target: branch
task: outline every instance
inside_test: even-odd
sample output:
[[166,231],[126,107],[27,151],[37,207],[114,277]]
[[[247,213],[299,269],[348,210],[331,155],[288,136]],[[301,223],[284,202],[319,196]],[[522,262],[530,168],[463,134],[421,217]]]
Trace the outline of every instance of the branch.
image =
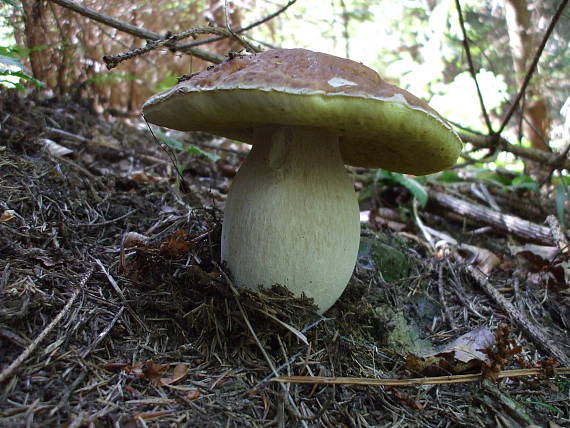
[[461,140],[467,143],[470,143],[474,146],[481,148],[497,149],[498,146],[503,151],[511,153],[522,158],[536,161],[543,164],[547,164],[554,168],[558,168],[570,170],[570,160],[564,157],[556,158],[552,153],[545,151],[532,148],[528,148],[518,145],[511,144],[505,139],[497,134],[488,136],[466,133],[459,133]]
[[546,31],[529,68],[527,72],[522,85],[516,97],[509,110],[504,118],[499,130],[496,133],[500,135],[504,129],[517,108],[519,103],[523,96],[536,68],[545,46],[558,21],[560,18],[564,9],[568,3],[568,0],[562,0]]
[[[234,33],[239,34],[249,30],[266,22],[276,17],[285,11],[298,0],[290,0],[287,4],[282,7],[275,12],[267,16],[244,27],[238,28],[240,29],[233,30]],[[178,49],[186,49],[222,40],[226,37],[224,36],[218,36],[220,37],[215,37],[204,40],[187,43],[180,44]]]
[[483,224],[491,226],[495,229],[506,233],[510,233],[524,240],[529,241],[538,242],[548,245],[552,245],[554,241],[551,231],[548,227],[536,224],[512,215],[506,214],[478,205],[468,202],[456,197],[440,192],[429,190],[429,200],[434,203],[465,218],[471,219]]
[[[102,14],[69,0],[48,0],[62,7],[72,10],[77,13],[126,33],[130,34],[136,37],[155,41],[164,39],[163,35],[120,21],[110,16]],[[223,56],[200,49],[192,47],[181,49],[176,45],[173,45],[172,48],[178,51],[184,52],[210,62],[215,63],[220,63],[225,59]]]
[[475,84],[481,108],[487,128],[490,134],[494,134],[492,127],[490,119],[486,109],[480,88],[477,80],[476,73],[473,62],[468,41],[468,37],[466,31],[462,12],[459,0],[455,0],[456,7],[458,13],[459,21],[463,36],[463,45],[466,53],[469,66],[469,70]]
[[103,58],[109,70],[117,66],[121,62],[146,53],[157,48],[165,46],[170,49],[177,50],[176,42],[187,37],[194,37],[201,34],[221,34],[225,37],[230,37],[235,39],[244,46],[245,46],[248,51],[257,52],[257,49],[237,35],[232,33],[230,30],[220,27],[196,27],[183,32],[170,35],[168,37],[147,42],[146,46],[130,50],[120,54],[112,56],[104,56]]

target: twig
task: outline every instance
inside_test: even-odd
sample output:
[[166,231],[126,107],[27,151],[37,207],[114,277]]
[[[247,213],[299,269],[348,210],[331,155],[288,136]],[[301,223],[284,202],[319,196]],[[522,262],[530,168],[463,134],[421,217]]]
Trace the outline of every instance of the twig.
[[53,329],[69,311],[81,291],[92,274],[94,269],[90,268],[84,275],[79,284],[74,290],[72,295],[64,307],[48,325],[24,351],[7,367],[0,373],[0,383],[1,383],[11,377],[15,371],[23,362],[37,347]]
[[85,359],[86,356],[104,339],[114,326],[117,321],[121,316],[126,308],[123,305],[113,319],[97,337],[94,341],[89,344],[80,354],[81,358]]
[[127,300],[123,292],[120,288],[115,280],[107,270],[101,261],[97,258],[93,258],[94,260],[100,268],[102,273],[104,274],[113,288],[121,298],[123,304],[131,315],[147,333],[151,330],[146,326],[142,320],[127,301]]
[[254,46],[244,39],[239,36],[238,34],[233,31],[230,25],[230,21],[228,13],[227,0],[224,0],[224,8],[225,24],[226,30],[231,34],[231,38],[235,39],[238,43],[245,47],[246,51],[251,52],[261,52],[262,50]]
[[532,62],[526,74],[522,85],[516,97],[504,118],[499,130],[495,133],[500,135],[508,123],[510,119],[516,110],[536,69],[539,60],[542,54],[544,48],[549,38],[562,14],[562,13],[568,2],[568,0],[562,0],[546,31],[538,48],[535,54]]
[[498,212],[488,208],[465,201],[462,199],[440,192],[428,190],[429,200],[453,212],[465,217],[490,226],[497,230],[515,235],[522,239],[539,242],[548,245],[552,245],[553,241],[550,229],[544,226],[533,223],[515,216]]
[[[453,384],[473,382],[483,379],[483,373],[472,374],[445,376],[402,379],[393,378],[387,379],[363,378],[351,377],[331,377],[309,376],[283,376],[272,379],[272,382],[285,383],[312,384],[337,385],[353,385],[376,386],[407,386],[424,385],[447,384]],[[523,369],[503,370],[498,375],[499,379],[506,378],[510,378],[545,375],[545,370],[537,368],[535,369]],[[554,375],[562,375],[566,376],[570,375],[570,368],[553,368]]]
[[472,58],[464,21],[460,3],[459,0],[455,0],[455,4],[457,9],[459,21],[463,36],[463,43],[464,49],[466,53],[470,73],[475,84],[481,108],[484,118],[489,134],[494,134],[489,116],[486,109],[481,91],[478,82],[475,69]]
[[510,316],[529,337],[535,344],[564,365],[570,364],[570,359],[567,354],[548,338],[548,334],[541,328],[530,323],[526,316],[521,312],[498,291],[489,281],[486,276],[476,268],[472,266],[465,266],[467,271],[478,284],[501,308],[505,312]]
[[[505,139],[497,135],[486,136],[468,133],[459,133],[460,138],[465,142],[481,148],[497,149],[498,145],[501,150],[511,153],[522,158],[533,160],[544,164],[548,164],[552,162],[553,157],[552,153],[545,151],[532,148],[528,148],[510,143]],[[570,170],[570,160],[565,158],[559,158],[556,162],[550,165],[556,168],[561,168]]]
[[122,62],[149,52],[153,50],[164,46],[177,51],[176,42],[183,39],[203,34],[219,34],[236,39],[240,43],[249,51],[258,52],[251,44],[232,32],[226,28],[220,27],[195,27],[186,31],[170,35],[167,37],[147,42],[146,46],[133,49],[123,53],[112,56],[104,56],[103,59],[105,62],[108,69],[112,69]]
[[568,240],[565,232],[562,226],[558,220],[554,215],[550,215],[546,218],[546,222],[550,228],[551,234],[556,245],[562,254],[570,255],[570,249]]
[[[276,17],[285,11],[298,0],[290,0],[287,4],[279,9],[275,12],[265,17],[246,26],[232,31],[237,34],[240,34],[264,23]],[[220,35],[219,37],[215,37],[204,40],[181,44],[177,46],[180,50],[185,49],[191,48],[205,44],[207,44],[222,40],[226,37]],[[264,42],[257,42],[262,44]]]
[[[97,12],[93,10],[69,0],[49,0],[59,5],[96,21],[104,24],[137,37],[149,40],[160,40],[165,39],[163,35],[120,21],[112,17]],[[220,63],[225,59],[223,56],[193,47],[181,49],[175,45],[171,47],[178,51],[186,53],[213,63]]]
[[75,226],[80,227],[97,227],[109,225],[124,219],[128,217],[134,213],[138,211],[136,208],[131,210],[125,214],[116,218],[97,223],[76,223]]
[[448,306],[444,291],[443,280],[443,263],[440,263],[438,270],[438,291],[439,295],[444,311],[445,316],[452,330],[457,330],[457,325]]

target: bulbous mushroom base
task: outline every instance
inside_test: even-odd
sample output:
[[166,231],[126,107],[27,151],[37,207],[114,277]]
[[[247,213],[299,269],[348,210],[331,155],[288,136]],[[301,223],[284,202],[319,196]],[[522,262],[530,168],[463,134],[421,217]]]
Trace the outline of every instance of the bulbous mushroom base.
[[284,127],[265,127],[256,130],[253,148],[232,183],[226,204],[222,233],[222,260],[226,262],[237,285],[253,287],[280,284],[285,286],[296,295],[304,294],[313,298],[322,313],[330,308],[343,292],[350,278],[356,262],[360,235],[359,212],[356,194],[344,167],[339,149],[338,138],[315,129]]

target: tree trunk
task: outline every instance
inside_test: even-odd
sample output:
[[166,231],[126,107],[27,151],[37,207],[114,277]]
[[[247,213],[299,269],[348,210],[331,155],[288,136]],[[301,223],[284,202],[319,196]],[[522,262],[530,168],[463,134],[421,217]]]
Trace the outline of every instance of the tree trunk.
[[[30,49],[35,47],[38,48],[47,45],[44,33],[41,27],[41,19],[45,9],[43,2],[39,2],[32,0],[22,0],[22,5],[24,13],[25,37],[26,47]],[[32,50],[29,55],[30,65],[33,77],[41,81],[45,80],[47,71],[45,56],[40,50]]]
[[[527,0],[505,0],[506,20],[517,84],[521,85],[536,48]],[[540,86],[535,76],[527,90],[524,112],[523,133],[531,143],[533,148],[550,151],[547,143],[550,127],[550,121],[548,115],[548,103],[541,95]]]

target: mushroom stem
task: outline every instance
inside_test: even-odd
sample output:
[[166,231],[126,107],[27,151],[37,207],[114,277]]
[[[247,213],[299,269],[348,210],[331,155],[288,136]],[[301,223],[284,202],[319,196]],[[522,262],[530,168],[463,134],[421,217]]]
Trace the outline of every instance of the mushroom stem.
[[340,154],[338,137],[313,128],[281,127],[274,126],[255,129],[253,148],[232,183],[226,204],[222,235],[222,258],[227,264],[237,284],[252,287],[282,284],[297,296],[303,294],[313,298],[322,313],[326,311],[342,294],[351,276],[356,260],[360,238],[359,211],[356,195],[351,181],[348,177]]

